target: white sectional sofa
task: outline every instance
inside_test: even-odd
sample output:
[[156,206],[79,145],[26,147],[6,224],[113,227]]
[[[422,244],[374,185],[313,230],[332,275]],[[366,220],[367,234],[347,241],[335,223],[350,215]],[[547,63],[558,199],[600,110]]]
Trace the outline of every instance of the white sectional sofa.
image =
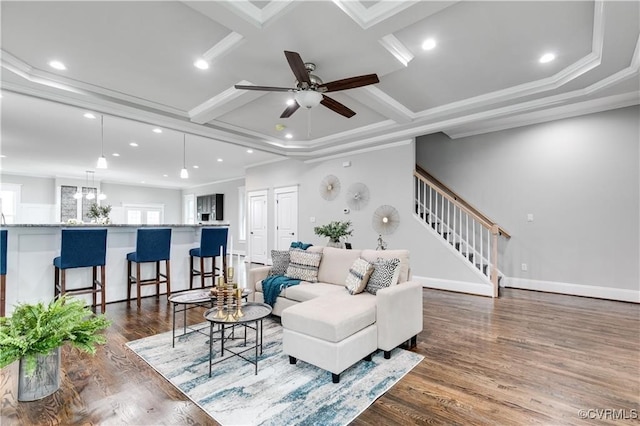
[[[283,328],[283,350],[293,365],[299,359],[331,372],[335,384],[339,381],[340,374],[350,366],[363,359],[368,359],[378,349],[384,351],[385,358],[389,359],[392,349],[406,342],[416,345],[417,335],[423,330],[422,287],[419,283],[410,281],[409,250],[348,250],[329,247],[311,246],[306,251],[323,253],[318,270],[318,283],[305,282],[283,289],[273,306],[273,313],[281,317]],[[396,258],[400,260],[397,284],[378,290],[375,295],[366,291],[353,295],[345,288],[345,281],[351,267],[359,257],[373,263],[380,258],[387,260]],[[270,266],[251,269],[248,274],[248,284],[253,286],[253,297],[256,302],[264,302],[262,282],[269,274]]]

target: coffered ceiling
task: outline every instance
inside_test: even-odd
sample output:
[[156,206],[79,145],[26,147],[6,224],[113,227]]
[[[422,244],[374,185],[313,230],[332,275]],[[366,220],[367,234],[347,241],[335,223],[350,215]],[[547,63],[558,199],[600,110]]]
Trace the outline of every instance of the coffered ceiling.
[[[96,176],[106,181],[140,183],[170,187],[186,187],[242,176],[244,167],[288,157],[308,159],[373,147],[441,130],[453,138],[636,104],[640,98],[640,2],[522,1],[250,1],[175,1],[1,2],[2,101],[2,170],[9,173],[81,177],[94,166],[101,149],[100,115],[104,114],[104,139],[109,168]],[[371,73],[379,75],[379,84],[330,93],[331,97],[357,113],[348,119],[321,105],[308,110],[301,108],[289,118],[280,118],[292,93],[237,90],[234,84],[291,87],[297,84],[283,51],[297,51],[304,61],[316,64],[315,74],[325,82]],[[185,134],[189,180],[179,179]],[[66,70],[53,69],[49,64],[53,60],[64,62]],[[546,52],[556,55],[554,60],[544,63],[538,61]],[[431,51],[421,48],[427,38],[436,42]],[[202,58],[210,65],[205,71],[194,66]],[[82,115],[91,110],[99,119],[88,120]],[[164,129],[160,135],[150,132],[155,126]],[[128,144],[138,140],[136,150]]]

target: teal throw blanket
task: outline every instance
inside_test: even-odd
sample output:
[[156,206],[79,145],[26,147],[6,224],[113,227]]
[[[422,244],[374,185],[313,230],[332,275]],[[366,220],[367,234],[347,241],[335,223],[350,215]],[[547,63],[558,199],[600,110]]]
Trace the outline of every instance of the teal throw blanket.
[[301,280],[289,278],[283,275],[272,275],[263,280],[262,285],[264,300],[264,302],[273,307],[282,289],[299,284]]

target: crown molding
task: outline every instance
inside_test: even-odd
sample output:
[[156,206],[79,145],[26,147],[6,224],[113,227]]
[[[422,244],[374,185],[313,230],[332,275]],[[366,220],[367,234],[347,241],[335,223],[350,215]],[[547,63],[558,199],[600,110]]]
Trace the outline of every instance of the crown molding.
[[417,0],[411,1],[380,1],[368,8],[363,5],[361,1],[347,0],[333,0],[333,3],[337,6],[363,29],[367,29],[379,23],[388,19],[418,2]]
[[233,31],[211,48],[205,52],[202,56],[206,61],[212,61],[221,57],[226,53],[240,45],[244,41],[244,37],[240,34]]
[[386,49],[402,64],[406,67],[410,61],[415,57],[406,46],[398,39],[392,34],[388,34],[379,40],[379,43]]

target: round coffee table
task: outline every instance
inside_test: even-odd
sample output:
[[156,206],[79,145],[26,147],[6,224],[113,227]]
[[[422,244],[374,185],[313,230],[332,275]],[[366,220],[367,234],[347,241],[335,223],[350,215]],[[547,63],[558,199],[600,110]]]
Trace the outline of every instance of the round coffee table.
[[[254,365],[256,376],[258,371],[258,356],[262,354],[263,338],[263,319],[273,312],[271,306],[261,303],[248,302],[241,306],[241,315],[234,307],[230,310],[224,309],[220,310],[216,307],[207,310],[204,314],[204,318],[210,322],[209,347],[209,377],[211,377],[212,371],[212,366],[229,358],[226,358],[213,362],[213,339],[214,325],[219,326],[217,331],[221,331],[220,342],[220,356],[224,356],[225,350],[229,351],[233,356],[237,356]],[[244,327],[244,345],[239,347],[225,348],[225,329],[232,328],[235,335],[235,325]],[[251,329],[255,331],[255,344],[252,346],[247,346],[247,328]],[[242,355],[244,353],[255,349],[255,353],[253,360]]]
[[[193,332],[200,332],[207,327],[195,328],[191,328],[187,322],[187,311],[198,307],[209,308],[213,307],[217,299],[215,294],[211,294],[210,289],[200,289],[198,290],[190,290],[172,294],[168,300],[172,303],[173,307],[172,328],[173,332],[172,341],[172,347],[175,347],[175,338],[180,337]],[[181,312],[183,313],[183,334],[176,336],[176,314]],[[252,290],[247,289],[243,289],[242,293],[242,297],[245,301]]]

